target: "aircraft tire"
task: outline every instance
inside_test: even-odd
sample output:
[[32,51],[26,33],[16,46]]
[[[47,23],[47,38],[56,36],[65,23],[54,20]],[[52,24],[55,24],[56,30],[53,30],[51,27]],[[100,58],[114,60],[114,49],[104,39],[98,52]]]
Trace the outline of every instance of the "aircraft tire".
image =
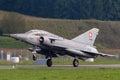
[[36,61],[37,59],[36,55],[33,55],[33,61]]
[[76,59],[73,60],[73,65],[74,67],[78,67],[79,65],[79,61]]
[[50,67],[52,66],[52,59],[48,59],[47,62],[47,66]]

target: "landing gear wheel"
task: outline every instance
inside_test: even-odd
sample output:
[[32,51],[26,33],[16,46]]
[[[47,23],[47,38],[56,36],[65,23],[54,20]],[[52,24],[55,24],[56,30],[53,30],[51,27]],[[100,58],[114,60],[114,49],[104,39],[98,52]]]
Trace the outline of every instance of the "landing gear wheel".
[[47,64],[48,67],[51,67],[52,65],[52,59],[48,59],[46,64]]
[[76,59],[73,60],[73,65],[74,67],[78,67],[79,63],[80,62]]
[[37,59],[36,55],[33,55],[33,61],[36,61]]

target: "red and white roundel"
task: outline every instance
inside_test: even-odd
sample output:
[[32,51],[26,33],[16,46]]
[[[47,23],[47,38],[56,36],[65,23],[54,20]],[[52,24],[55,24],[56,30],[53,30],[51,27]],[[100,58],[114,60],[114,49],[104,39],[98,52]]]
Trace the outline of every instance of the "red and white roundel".
[[89,32],[89,38],[92,38],[93,35],[92,32]]

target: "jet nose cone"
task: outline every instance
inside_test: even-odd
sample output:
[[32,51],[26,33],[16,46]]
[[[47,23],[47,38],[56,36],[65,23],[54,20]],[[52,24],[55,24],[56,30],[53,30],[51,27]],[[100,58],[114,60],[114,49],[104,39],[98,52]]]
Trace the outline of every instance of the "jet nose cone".
[[26,37],[22,34],[10,34],[10,36],[16,39],[22,40]]
[[18,38],[18,35],[16,34],[10,34],[10,36],[14,38]]

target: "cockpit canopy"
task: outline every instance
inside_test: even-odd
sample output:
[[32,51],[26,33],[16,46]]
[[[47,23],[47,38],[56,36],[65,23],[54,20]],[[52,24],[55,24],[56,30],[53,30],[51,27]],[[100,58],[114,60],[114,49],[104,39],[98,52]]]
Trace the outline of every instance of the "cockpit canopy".
[[45,31],[41,30],[31,30],[25,33],[26,34],[34,33],[38,32],[45,33]]
[[29,35],[41,36],[45,36],[45,35],[53,37],[60,37],[56,35],[45,31],[43,30],[31,30],[27,32],[24,34]]
[[29,34],[38,36],[47,34],[47,32],[42,30],[31,30],[27,32],[24,34]]

